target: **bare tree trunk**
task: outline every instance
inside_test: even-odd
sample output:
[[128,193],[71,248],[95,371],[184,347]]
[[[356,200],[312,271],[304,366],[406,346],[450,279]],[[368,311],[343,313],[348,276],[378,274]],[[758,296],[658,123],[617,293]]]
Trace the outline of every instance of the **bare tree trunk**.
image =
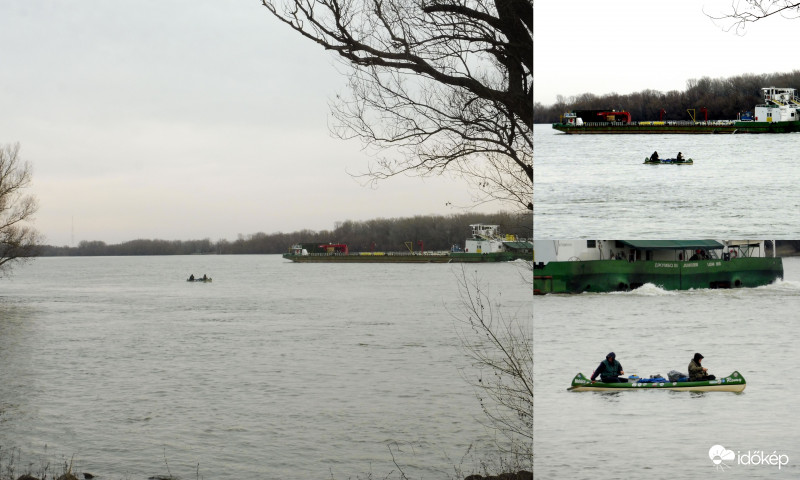
[[0,146],[0,274],[9,272],[13,264],[30,259],[38,254],[41,236],[29,223],[39,207],[34,196],[25,194],[24,190],[30,185],[32,178],[32,171],[29,163],[21,161],[19,155],[19,144]]

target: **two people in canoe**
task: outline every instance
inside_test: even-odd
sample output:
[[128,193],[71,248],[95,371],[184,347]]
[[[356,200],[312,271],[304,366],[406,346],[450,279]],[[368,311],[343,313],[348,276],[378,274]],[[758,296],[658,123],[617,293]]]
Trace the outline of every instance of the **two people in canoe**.
[[[208,280],[208,278],[206,274],[204,274],[203,277],[198,279],[198,280],[202,280],[204,281]],[[189,278],[189,281],[194,281],[195,279],[195,277],[192,273]]]
[[[657,151],[654,151],[652,155],[650,157],[650,161],[656,162],[660,161]],[[680,151],[677,155],[675,162],[681,162],[685,161],[685,157],[683,155]]]
[[[623,383],[629,381],[619,375],[624,375],[624,371],[620,363],[616,360],[616,356],[614,352],[610,352],[591,375],[590,379],[593,384],[598,376],[603,383]],[[703,357],[700,353],[695,353],[688,366],[689,374],[689,381],[705,381],[717,379],[714,375],[709,375],[707,369],[701,365]]]

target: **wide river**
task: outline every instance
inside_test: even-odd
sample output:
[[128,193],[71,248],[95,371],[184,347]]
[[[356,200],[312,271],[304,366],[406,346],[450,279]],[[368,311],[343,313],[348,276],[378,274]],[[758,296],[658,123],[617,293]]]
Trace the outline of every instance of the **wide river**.
[[[800,191],[796,184],[800,174],[800,133],[775,135],[567,135],[553,130],[550,125],[534,125],[534,211],[535,239],[595,238],[671,239],[680,238],[800,238]],[[692,166],[646,165],[642,161],[656,150],[662,158],[674,158],[679,151],[695,161]]]
[[[800,385],[797,381],[800,337],[796,315],[800,309],[800,258],[784,258],[785,280],[754,289],[665,291],[651,285],[626,293],[534,296],[534,465],[537,479],[619,479],[800,478],[800,418],[797,414]],[[675,370],[685,372],[695,351],[704,355],[703,365],[719,378],[738,370],[748,382],[742,394],[719,392],[697,393],[660,391],[600,392],[571,392],[566,389],[578,371],[588,376],[611,350],[615,352],[626,373],[647,377]],[[718,444],[734,456],[715,464],[708,452]]]
[[[535,296],[534,301],[534,462],[536,479],[611,479],[800,478],[800,418],[797,414],[800,384],[793,379],[798,372],[800,335],[795,314],[800,311],[800,258],[785,258],[785,280],[755,289],[665,291],[651,285],[626,293]],[[552,130],[549,124],[534,126],[535,145],[534,238],[543,239],[605,238],[660,239],[800,238],[800,191],[795,184],[800,176],[800,135],[565,135]],[[578,371],[588,376],[612,350],[627,373],[647,377],[675,370],[685,372],[695,351],[705,355],[703,365],[720,378],[738,370],[748,381],[744,393],[643,391],[611,393],[566,391]],[[690,166],[642,164],[655,149],[663,159],[673,157],[680,151],[696,163]]]
[[[74,472],[89,472],[106,479],[141,479],[170,473],[181,478],[231,479],[258,478],[312,479],[383,478],[401,468],[409,478],[450,478],[456,466],[467,470],[494,452],[493,437],[480,423],[483,417],[476,395],[464,377],[477,374],[461,347],[458,332],[462,326],[453,316],[459,309],[459,265],[366,265],[294,264],[274,255],[231,256],[43,258],[17,268],[11,277],[0,279],[0,453],[0,465],[7,466],[9,449],[20,449],[19,474],[25,466],[74,461]],[[466,266],[467,277],[478,276],[507,314],[529,323],[532,315],[530,271],[511,263]],[[213,283],[186,283],[189,274],[212,276]]]

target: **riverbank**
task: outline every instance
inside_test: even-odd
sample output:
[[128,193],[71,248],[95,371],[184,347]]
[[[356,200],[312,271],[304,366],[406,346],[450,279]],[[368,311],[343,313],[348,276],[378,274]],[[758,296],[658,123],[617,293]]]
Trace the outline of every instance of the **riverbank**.
[[[57,459],[51,458],[46,454],[33,461],[18,448],[6,448],[0,447],[0,480],[128,480],[132,480],[131,475],[115,473],[107,474],[85,472],[82,463],[73,457],[69,458],[63,457]],[[446,477],[451,480],[504,480],[533,480],[533,472],[525,470],[520,470],[515,473],[501,473],[496,475],[484,474],[470,474],[458,473],[463,467],[455,467],[456,474]],[[194,478],[200,480],[205,478],[199,464],[194,472],[187,475],[179,475],[173,476],[166,457],[163,466],[154,468],[155,471],[167,472],[148,476],[145,480],[173,480]],[[379,478],[389,480],[393,478],[402,479],[407,478],[402,469],[395,464],[397,472],[393,477],[393,472]],[[346,477],[350,480],[369,480],[373,478],[372,472],[366,477]],[[485,463],[482,468],[487,468]],[[336,478],[332,475],[332,480]]]

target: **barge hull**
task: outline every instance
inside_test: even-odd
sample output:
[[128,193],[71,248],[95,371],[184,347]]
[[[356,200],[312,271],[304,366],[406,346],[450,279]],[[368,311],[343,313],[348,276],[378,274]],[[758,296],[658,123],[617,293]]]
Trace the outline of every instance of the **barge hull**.
[[628,124],[586,124],[580,125],[553,123],[552,128],[567,134],[747,134],[770,133],[787,133],[800,132],[800,121],[792,121],[790,122],[736,122],[732,124],[711,124],[701,123],[681,125],[644,125],[640,123]]
[[612,261],[604,260],[553,262],[540,266],[534,265],[534,293],[538,294],[629,291],[650,282],[666,290],[682,290],[706,288],[734,288],[763,286],[783,278],[782,258],[752,257],[727,260],[718,259],[687,261],[640,261],[630,262],[623,260]]
[[475,253],[453,252],[442,254],[385,254],[381,255],[365,254],[310,254],[306,255],[284,254],[283,258],[300,263],[473,263],[506,262],[518,259],[532,260],[524,255],[511,252]]

